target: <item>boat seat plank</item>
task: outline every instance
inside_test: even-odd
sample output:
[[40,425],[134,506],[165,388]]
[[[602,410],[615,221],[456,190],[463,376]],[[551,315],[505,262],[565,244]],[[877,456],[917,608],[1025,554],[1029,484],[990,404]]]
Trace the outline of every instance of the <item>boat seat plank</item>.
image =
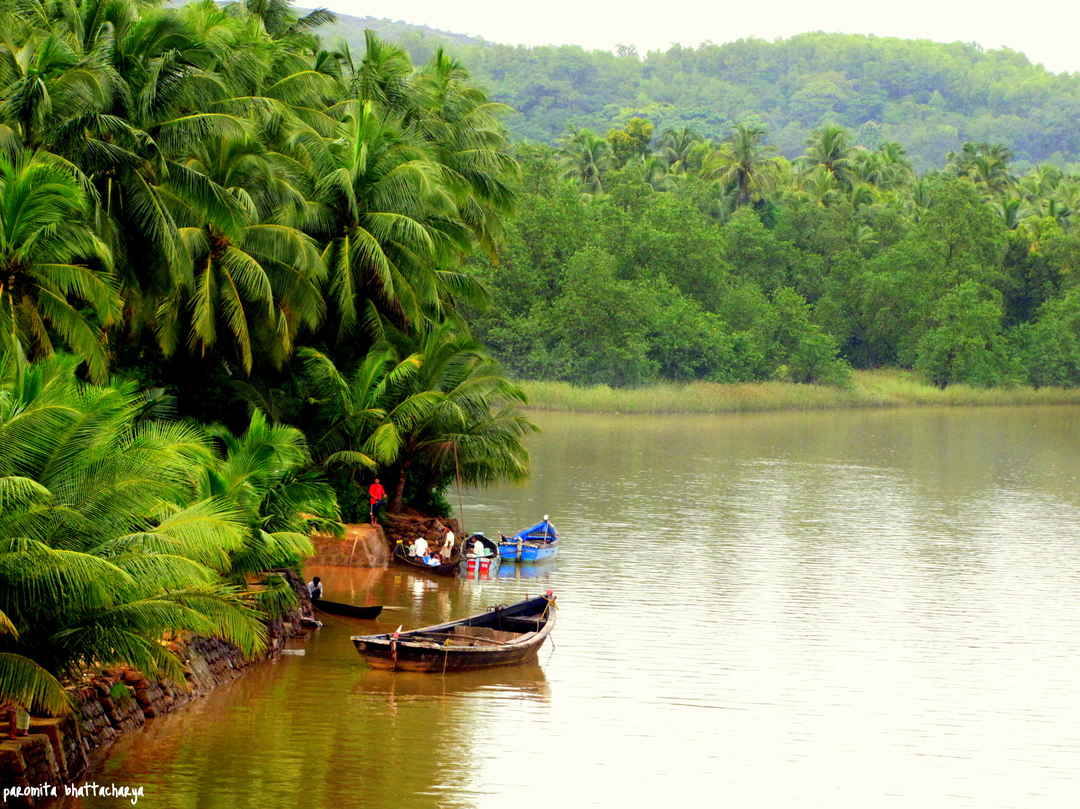
[[502,617],[500,621],[501,627],[505,630],[516,633],[537,631],[538,628],[543,625],[543,620],[538,617],[534,617],[511,616],[509,617]]

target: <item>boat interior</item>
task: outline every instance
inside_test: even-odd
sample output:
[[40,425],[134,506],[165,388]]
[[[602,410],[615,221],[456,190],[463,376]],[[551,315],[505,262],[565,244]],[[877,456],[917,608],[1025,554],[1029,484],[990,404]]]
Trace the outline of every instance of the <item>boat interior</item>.
[[428,642],[442,645],[465,646],[483,646],[496,645],[523,640],[543,627],[546,619],[543,614],[529,616],[509,616],[499,615],[497,621],[492,621],[493,626],[461,624],[443,628],[436,631],[415,631],[402,637],[409,642]]

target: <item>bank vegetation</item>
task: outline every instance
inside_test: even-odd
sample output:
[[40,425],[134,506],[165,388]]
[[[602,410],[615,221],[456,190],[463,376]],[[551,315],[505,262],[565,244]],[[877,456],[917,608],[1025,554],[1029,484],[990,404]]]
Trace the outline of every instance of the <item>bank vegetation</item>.
[[443,509],[442,490],[454,479],[480,484],[525,476],[529,460],[520,439],[533,428],[517,409],[523,397],[471,334],[460,304],[479,305],[486,293],[460,266],[474,251],[495,250],[518,170],[494,107],[456,61],[439,52],[417,68],[402,50],[369,37],[363,53],[325,47],[311,31],[331,16],[322,10],[301,16],[280,0],[220,5],[207,0],[176,7],[132,0],[1,1],[0,60],[0,706],[61,713],[71,708],[64,685],[102,666],[131,665],[151,675],[180,676],[180,662],[162,637],[202,635],[226,639],[248,656],[265,648],[267,623],[297,602],[283,578],[267,571],[297,566],[311,551],[308,532],[367,515],[366,484],[379,474],[393,493],[392,508]]
[[578,386],[563,382],[526,381],[519,384],[527,395],[530,409],[582,413],[648,414],[711,414],[747,412],[802,411],[854,408],[1057,405],[1080,405],[1080,388],[1018,386],[1007,388],[985,388],[955,384],[944,389],[928,384],[912,371],[890,370],[854,371],[846,387],[785,382],[735,383],[692,382],[688,383],[664,383],[635,388],[616,388],[606,385]]

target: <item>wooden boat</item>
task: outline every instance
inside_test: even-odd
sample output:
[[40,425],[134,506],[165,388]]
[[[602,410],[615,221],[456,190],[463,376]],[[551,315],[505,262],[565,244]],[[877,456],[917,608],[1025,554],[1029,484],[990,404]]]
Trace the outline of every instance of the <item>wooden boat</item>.
[[496,607],[489,612],[456,621],[408,631],[351,637],[355,646],[371,667],[399,671],[439,672],[458,671],[519,664],[535,660],[538,651],[554,627],[556,614],[555,596],[549,590],[546,595],[525,600],[512,605]]
[[[481,533],[473,533],[466,541],[464,548],[464,553],[459,564],[459,575],[466,578],[476,578],[495,577],[500,565],[499,545]],[[473,550],[477,541],[486,549],[485,555],[476,555]]]
[[421,558],[409,555],[408,549],[403,541],[398,540],[393,549],[393,556],[396,561],[412,568],[437,575],[452,576],[456,574],[461,558],[460,550],[456,547],[454,556],[449,560],[437,565],[430,565]]
[[510,537],[501,537],[499,545],[499,553],[504,560],[513,561],[535,562],[553,557],[557,554],[559,537],[555,528],[546,514],[541,522]]
[[383,609],[383,605],[359,606],[344,603],[329,601],[322,599],[313,599],[312,603],[314,607],[327,613],[363,619],[375,619]]

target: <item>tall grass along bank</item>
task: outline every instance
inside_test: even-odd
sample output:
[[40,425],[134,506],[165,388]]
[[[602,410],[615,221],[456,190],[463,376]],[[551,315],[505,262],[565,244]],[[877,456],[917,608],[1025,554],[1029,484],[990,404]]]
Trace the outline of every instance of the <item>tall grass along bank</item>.
[[604,385],[581,387],[562,382],[527,381],[520,384],[528,396],[529,407],[541,410],[616,413],[715,413],[915,406],[998,406],[1080,404],[1080,389],[1049,387],[978,388],[965,385],[951,385],[943,389],[928,384],[912,372],[893,369],[855,371],[848,388],[780,382],[726,384],[703,382],[684,384],[660,384],[639,388],[614,388]]

